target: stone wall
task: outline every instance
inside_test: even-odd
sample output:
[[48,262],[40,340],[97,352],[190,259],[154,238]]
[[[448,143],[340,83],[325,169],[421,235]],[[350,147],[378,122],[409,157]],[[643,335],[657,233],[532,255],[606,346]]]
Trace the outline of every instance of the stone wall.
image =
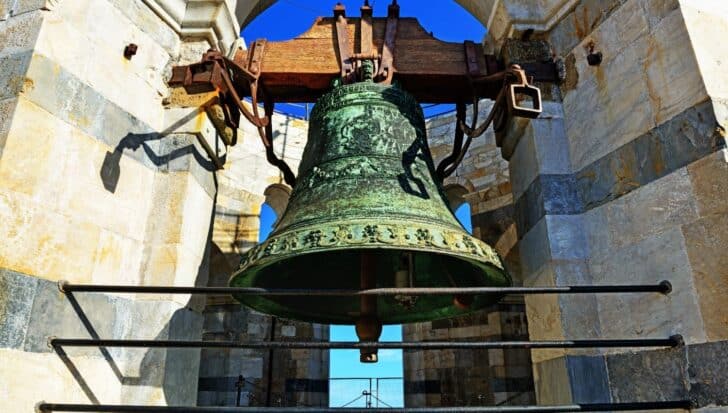
[[[243,130],[239,145],[228,152],[206,112],[198,106],[208,97],[190,97],[165,85],[172,65],[197,60],[202,52],[213,46],[226,51],[240,30],[232,15],[235,1],[120,0],[0,1],[0,7],[0,269],[0,411],[31,411],[40,400],[59,402],[160,405],[194,405],[205,386],[210,359],[220,360],[215,354],[202,354],[199,350],[47,348],[48,336],[89,338],[190,339],[212,338],[221,331],[215,300],[179,295],[62,294],[55,286],[60,279],[75,283],[185,286],[221,283],[235,265],[233,256],[257,240],[259,209],[269,185],[278,182],[278,174],[265,164],[257,135]],[[312,402],[297,382],[279,382],[277,378],[327,377],[327,356],[283,352],[273,358],[274,373],[269,372],[266,356],[243,358],[230,354],[229,374],[246,373],[257,386],[268,386],[259,377],[273,376],[273,386],[290,387],[295,401]],[[306,132],[298,120],[277,116],[275,143],[278,154],[295,164]],[[239,308],[238,313],[224,315],[220,318],[256,338],[270,329],[270,319]],[[279,322],[280,336],[327,338],[325,328]],[[122,56],[126,45],[137,44],[137,53],[129,59]],[[326,392],[314,394],[325,401]],[[255,363],[264,364],[261,374]],[[218,171],[221,159],[226,169]]]
[[[522,350],[444,350],[440,351],[404,351],[405,403],[407,407],[470,406],[504,404],[527,404],[533,401],[533,381],[531,375],[530,352]],[[505,262],[516,283],[520,278],[512,200],[507,162],[502,157],[490,128],[486,134],[474,140],[462,163],[454,173],[445,180],[445,188],[453,211],[466,201],[470,206],[474,235],[494,246]],[[403,326],[403,340],[408,341],[447,340],[457,341],[488,340],[520,340],[529,337],[522,297],[509,297],[489,309],[458,318]],[[456,124],[455,113],[450,113],[428,119],[426,123],[429,143],[436,164],[451,153]],[[492,105],[488,100],[480,103],[479,119],[486,119]]]
[[[202,324],[201,308],[187,297],[84,295],[65,298],[54,285],[57,280],[94,284],[191,285],[205,282],[205,248],[215,189],[205,165],[173,158],[176,145],[186,146],[191,153],[202,149],[186,134],[159,135],[166,127],[162,100],[167,91],[165,80],[170,63],[176,60],[182,39],[145,7],[122,7],[110,0],[20,2],[1,26],[0,77],[3,111],[0,144],[0,226],[3,296],[1,300],[2,362],[0,369],[0,411],[30,411],[39,400],[118,403],[185,404],[195,403],[196,374],[188,367],[198,364],[199,351],[60,349],[55,352],[47,346],[47,336],[123,338],[197,338]],[[122,57],[125,45],[136,42],[140,51],[131,61]]]
[[[724,195],[726,177],[724,76],[715,70],[728,55],[723,47],[711,47],[712,39],[725,37],[727,15],[721,2],[628,0],[603,2],[581,1],[550,30],[533,36],[551,43],[506,41],[502,50],[513,62],[559,57],[565,62],[566,78],[557,92],[549,94],[544,115],[528,124],[515,120],[504,135],[504,152],[510,161],[524,285],[629,284],[671,282],[674,289],[670,295],[533,296],[525,299],[531,339],[608,338],[651,338],[682,334],[687,346],[673,350],[621,349],[587,351],[533,350],[537,399],[542,404],[555,403],[666,400],[694,400],[698,406],[726,405],[727,376],[706,359],[719,360],[726,355],[726,321],[715,304],[726,297],[726,273],[723,255],[714,252],[725,244],[726,210],[715,201]],[[591,48],[604,56],[600,65],[588,66],[586,57]]]

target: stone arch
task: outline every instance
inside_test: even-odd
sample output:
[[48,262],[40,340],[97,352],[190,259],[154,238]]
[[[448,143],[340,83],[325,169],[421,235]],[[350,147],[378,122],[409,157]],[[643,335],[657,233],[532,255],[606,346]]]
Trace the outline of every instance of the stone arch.
[[[241,24],[241,30],[267,9],[277,2],[277,0],[239,0],[236,9],[236,14]],[[489,6],[484,3],[492,3],[492,1],[452,0],[470,13],[487,28],[489,22],[489,18],[492,13],[493,5]]]

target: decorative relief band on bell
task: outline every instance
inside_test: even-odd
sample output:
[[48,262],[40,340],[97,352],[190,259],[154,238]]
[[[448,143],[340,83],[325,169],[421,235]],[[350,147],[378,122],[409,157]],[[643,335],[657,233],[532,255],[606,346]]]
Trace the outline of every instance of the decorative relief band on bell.
[[458,230],[435,227],[429,224],[426,229],[394,223],[371,224],[354,222],[328,226],[320,225],[315,229],[305,229],[287,232],[272,237],[267,241],[258,245],[243,255],[238,272],[242,271],[267,259],[298,252],[328,251],[339,248],[351,249],[356,247],[369,248],[404,249],[412,248],[420,251],[427,250],[455,255],[481,262],[486,262],[502,270],[503,266],[496,252],[489,246],[483,242]]
[[[351,157],[338,159],[317,165],[312,168],[306,174],[299,177],[300,184],[302,188],[315,188],[328,182],[337,181],[348,179],[387,180],[396,182],[399,176],[403,174],[403,170],[391,169],[392,159],[399,160],[398,158],[381,156],[353,156]],[[411,173],[418,176],[430,172],[417,163],[411,165]]]

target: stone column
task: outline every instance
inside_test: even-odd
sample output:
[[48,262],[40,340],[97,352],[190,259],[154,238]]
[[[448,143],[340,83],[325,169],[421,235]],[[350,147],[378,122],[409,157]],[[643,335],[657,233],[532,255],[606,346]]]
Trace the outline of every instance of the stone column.
[[[196,404],[198,351],[63,349],[55,352],[47,347],[48,336],[91,338],[199,339],[202,327],[201,307],[184,296],[77,294],[66,298],[56,287],[56,280],[90,284],[193,285],[206,282],[207,247],[216,190],[210,158],[202,141],[214,138],[215,131],[203,128],[210,122],[196,110],[185,114],[185,123],[165,109],[166,79],[190,34],[209,40],[209,45],[221,45],[237,37],[238,28],[228,11],[228,28],[216,22],[226,17],[225,10],[232,11],[230,2],[85,0],[0,1],[0,411],[31,411],[41,401],[188,405]],[[135,56],[123,57],[127,44],[138,45]],[[214,11],[207,23],[200,17],[200,10]],[[201,31],[192,33],[181,27],[197,27]]]
[[[551,44],[503,42],[496,34],[508,32],[507,37],[520,37],[529,26],[518,27],[504,10],[500,15],[502,24],[511,28],[505,31],[494,30],[489,42],[512,60],[556,56],[564,61],[566,76],[559,90],[546,93],[545,114],[533,122],[513,121],[503,139],[504,154],[510,161],[524,280],[527,285],[628,284],[671,282],[674,289],[670,295],[533,296],[526,299],[531,338],[653,338],[682,334],[687,345],[676,349],[615,349],[607,351],[533,351],[537,398],[540,404],[580,402],[617,402],[692,399],[698,407],[727,404],[728,377],[720,361],[726,358],[728,326],[718,303],[727,298],[728,281],[724,249],[728,227],[724,200],[728,175],[725,146],[726,106],[726,76],[720,66],[728,56],[728,50],[716,41],[726,35],[726,7],[717,1],[630,0],[605,2],[575,1],[563,16],[542,27],[537,25],[531,37],[545,39]],[[601,64],[589,66],[587,54],[602,53]]]

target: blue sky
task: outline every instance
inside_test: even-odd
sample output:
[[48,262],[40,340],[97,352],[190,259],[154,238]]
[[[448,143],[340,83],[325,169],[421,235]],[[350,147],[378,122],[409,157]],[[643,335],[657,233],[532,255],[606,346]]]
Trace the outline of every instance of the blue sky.
[[[379,350],[379,362],[375,364],[364,364],[359,362],[359,350],[332,350],[330,354],[330,375],[331,379],[340,378],[366,378],[403,377],[402,350]],[[330,380],[330,407],[341,407],[357,398],[363,390],[369,390],[369,380]],[[386,379],[379,381],[379,388],[378,397],[385,403],[394,407],[404,407],[402,380],[394,380]],[[267,203],[261,207],[259,241],[264,241],[269,236],[276,218],[274,210]],[[356,333],[353,326],[330,326],[330,341],[357,341]],[[402,330],[400,325],[385,326],[380,341],[402,341]],[[456,211],[455,215],[468,232],[472,233],[470,210],[469,204],[465,203]],[[363,397],[347,407],[366,407]],[[376,379],[372,383],[372,389],[376,389]],[[376,400],[372,400],[373,406],[377,407]],[[381,403],[378,407],[387,407]]]
[[[336,0],[279,0],[243,30],[241,34],[248,43],[259,38],[265,38],[271,41],[289,40],[306,31],[317,16],[331,16]],[[472,40],[479,43],[487,31],[475,18],[453,1],[443,0],[400,0],[401,17],[417,17],[425,29],[433,32],[434,36],[442,40],[457,42]],[[330,356],[330,377],[370,377],[402,377],[402,350],[379,350],[380,362],[375,364],[359,364],[359,350],[333,350]],[[361,391],[369,387],[368,380],[342,381],[332,380],[330,387],[330,406],[340,407],[361,395]],[[392,406],[403,406],[403,396],[402,381],[380,380],[380,399]],[[261,211],[260,241],[267,239],[275,219],[275,212],[265,203]],[[331,341],[357,341],[353,326],[331,326]],[[401,341],[401,326],[385,326],[381,340],[386,341]],[[342,0],[347,9],[347,17],[358,17],[363,0]],[[456,216],[470,233],[470,209],[466,204],[456,211]],[[374,16],[386,16],[389,0],[373,0]],[[450,110],[448,105],[425,109],[426,115],[430,116]],[[278,105],[279,110],[297,115],[304,112],[294,107]],[[348,407],[365,407],[363,398]]]
[[[315,18],[321,16],[332,16],[332,11],[337,1],[331,0],[280,0],[242,30],[242,35],[248,43],[259,38],[264,38],[275,41],[291,39],[304,32],[311,26]],[[433,32],[434,36],[442,40],[458,42],[470,40],[480,43],[486,32],[485,27],[463,8],[453,1],[445,0],[399,0],[402,17],[417,17],[425,29]],[[360,15],[359,10],[364,0],[343,0],[342,2],[346,7],[347,16],[356,17]],[[374,15],[382,17],[386,16],[389,1],[381,0],[373,0]]]

